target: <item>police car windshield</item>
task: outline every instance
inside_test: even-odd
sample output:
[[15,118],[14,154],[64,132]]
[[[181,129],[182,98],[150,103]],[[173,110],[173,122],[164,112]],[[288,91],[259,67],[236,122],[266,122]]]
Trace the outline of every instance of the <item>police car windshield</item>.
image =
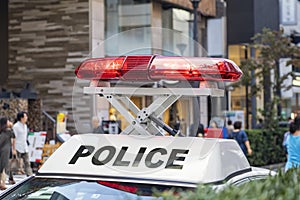
[[[149,200],[161,200],[161,198],[152,197],[153,192],[161,191],[172,189],[177,189],[171,187],[155,185],[145,184],[122,183],[116,182],[98,181],[66,179],[44,178],[38,178],[36,177],[29,180],[12,191],[3,197],[4,200],[12,200],[23,199],[32,200],[36,199],[51,200],[57,199],[61,200],[82,199],[87,200],[91,199],[92,200],[104,200],[125,199],[132,200],[130,199]],[[185,189],[181,187],[180,190]]]

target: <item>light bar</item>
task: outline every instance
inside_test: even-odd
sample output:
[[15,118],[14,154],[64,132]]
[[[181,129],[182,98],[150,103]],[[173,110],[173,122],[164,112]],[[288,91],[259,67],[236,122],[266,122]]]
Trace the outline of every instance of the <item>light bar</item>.
[[171,57],[151,55],[147,55],[145,56],[130,56],[114,57],[94,59],[89,59],[80,64],[76,69],[75,73],[78,78],[93,80],[112,80],[135,81],[149,81],[170,80],[206,81],[237,81],[242,77],[242,72],[236,64],[229,60],[221,58],[211,58],[189,57]]

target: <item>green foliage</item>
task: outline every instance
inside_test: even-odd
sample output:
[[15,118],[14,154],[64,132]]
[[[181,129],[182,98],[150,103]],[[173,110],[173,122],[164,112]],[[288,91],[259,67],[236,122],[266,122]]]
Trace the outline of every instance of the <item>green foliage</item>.
[[173,191],[169,191],[162,194],[163,198],[166,200],[230,200],[234,199],[251,200],[258,200],[256,199],[265,200],[273,199],[276,200],[292,200],[299,199],[300,195],[300,169],[293,169],[285,173],[280,172],[275,176],[270,176],[264,180],[255,180],[244,184],[239,186],[230,186],[221,191],[217,192],[211,187],[207,185],[201,185],[194,191],[182,192],[174,195]]
[[247,61],[248,67],[255,70],[255,75],[259,80],[258,84],[263,85],[264,77],[271,75],[271,70],[274,70],[274,81],[269,82],[269,86],[272,90],[276,98],[277,89],[288,87],[282,84],[286,80],[289,76],[293,75],[292,71],[284,76],[280,76],[278,70],[279,60],[282,58],[289,58],[293,59],[289,62],[297,63],[296,62],[295,56],[299,55],[300,50],[298,46],[292,45],[290,37],[285,36],[282,31],[274,31],[265,28],[262,32],[255,35],[252,39],[254,42],[252,47],[256,49],[259,52],[258,57],[251,59]]
[[285,162],[286,160],[286,156],[283,148],[282,145],[284,134],[287,130],[282,128],[281,129],[271,130],[262,129],[252,130],[246,130],[251,146],[253,153],[250,157],[249,155],[248,158],[250,165],[255,166],[261,166],[279,163]]
[[[248,46],[252,48],[258,53],[256,57],[246,59],[241,62],[241,69],[244,74],[241,84],[251,86],[251,96],[254,96],[258,94],[264,94],[264,105],[263,110],[260,111],[266,123],[266,128],[273,130],[277,128],[277,121],[280,116],[280,109],[278,112],[276,107],[281,105],[281,89],[287,90],[291,88],[291,85],[285,85],[283,82],[291,76],[295,76],[292,71],[280,77],[279,69],[279,62],[281,58],[292,58],[287,64],[292,64],[296,67],[300,67],[300,63],[299,59],[300,55],[300,47],[296,46],[291,42],[291,38],[283,34],[283,31],[274,31],[265,28],[262,32],[257,34],[252,38],[253,42],[254,43]],[[251,71],[253,72],[257,82],[255,84],[251,84],[252,74],[251,76]],[[271,77],[274,73],[274,79],[272,82]]]

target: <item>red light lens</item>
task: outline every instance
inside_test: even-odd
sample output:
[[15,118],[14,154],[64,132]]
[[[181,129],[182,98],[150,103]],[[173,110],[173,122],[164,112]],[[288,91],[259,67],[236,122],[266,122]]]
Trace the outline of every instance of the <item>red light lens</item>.
[[98,181],[99,184],[112,188],[128,192],[133,193],[137,193],[138,189],[137,187],[124,185],[121,184],[116,182],[110,182],[102,181]]
[[122,78],[122,80],[126,80],[135,81],[133,80],[140,81],[138,80],[142,81],[149,80],[148,73],[148,67],[150,63],[153,56],[127,56],[123,66],[121,70]]
[[110,57],[112,58],[108,58],[90,59],[85,61],[76,69],[75,73],[78,78],[86,79],[90,79],[90,80],[94,79],[109,80],[118,79],[121,75],[119,71],[123,65],[123,64],[125,57]]
[[129,56],[125,57],[114,57],[108,58],[90,59],[85,61],[76,69],[75,73],[78,78],[87,79],[112,80],[116,80],[120,79],[125,80],[148,80],[148,66],[153,56]]
[[155,56],[149,55],[151,56],[133,56],[109,58],[91,59],[85,61],[77,68],[75,72],[78,78],[86,79],[107,80],[143,81],[156,81],[164,79],[167,80],[177,80],[200,81],[236,81],[240,79],[243,74],[236,64],[229,60],[225,59],[208,58],[188,57],[173,57]]
[[241,71],[234,63],[230,61],[225,59],[203,58],[198,58],[170,57],[156,57],[152,63],[149,70],[149,75],[151,79],[156,80],[166,79],[167,80],[187,80],[198,81],[215,80],[222,81],[237,81],[242,75]]

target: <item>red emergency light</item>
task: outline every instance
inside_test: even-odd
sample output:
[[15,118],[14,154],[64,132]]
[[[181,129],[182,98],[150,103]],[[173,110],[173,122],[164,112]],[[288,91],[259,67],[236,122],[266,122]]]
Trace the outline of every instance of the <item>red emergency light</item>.
[[99,184],[112,188],[113,188],[127,192],[133,193],[137,193],[138,189],[138,187],[132,186],[128,186],[124,184],[116,182],[100,181],[98,181]]
[[242,75],[242,72],[236,64],[229,60],[221,58],[211,58],[189,57],[170,57],[154,55],[148,55],[144,56],[127,56],[103,58],[93,59],[89,59],[81,63],[76,69],[75,73],[78,78],[92,80],[112,80],[135,81],[146,81],[173,80],[204,81],[236,81],[240,79]]

